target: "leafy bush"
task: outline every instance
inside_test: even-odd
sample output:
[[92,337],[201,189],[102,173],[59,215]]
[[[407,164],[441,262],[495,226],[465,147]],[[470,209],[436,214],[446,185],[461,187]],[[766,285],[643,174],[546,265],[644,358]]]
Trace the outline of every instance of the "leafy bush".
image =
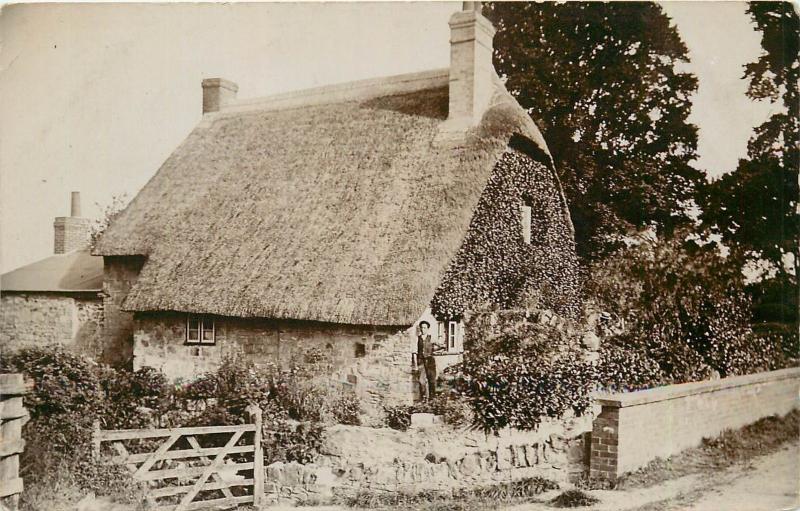
[[633,347],[627,347],[620,339],[613,339],[601,345],[600,358],[598,366],[598,378],[600,386],[608,391],[617,392],[632,391],[644,389],[659,385],[665,382],[665,378],[657,362],[649,358],[642,352]]
[[314,462],[319,454],[323,441],[323,428],[321,424],[315,423],[299,423],[293,424],[285,421],[272,423],[272,430],[267,430],[265,425],[264,440],[265,463],[269,464],[278,461],[295,461],[302,464]]
[[361,425],[361,406],[360,401],[354,393],[350,393],[342,392],[335,398],[331,409],[334,419],[338,423],[348,425]]
[[523,316],[490,328],[485,321],[467,324],[469,351],[465,353],[459,376],[456,380],[456,390],[467,400],[474,415],[474,425],[486,431],[496,432],[506,426],[526,430],[537,429],[543,417],[559,418],[569,411],[581,415],[591,404],[590,393],[596,384],[596,371],[594,365],[587,361],[575,347],[579,345],[568,327],[528,322]]
[[98,366],[87,358],[68,352],[58,347],[46,347],[26,348],[10,354],[4,354],[0,359],[0,372],[22,373],[34,381],[33,392],[25,396],[25,405],[33,418],[71,412],[80,412],[90,415],[95,415],[104,407],[105,397],[100,381],[100,371]]
[[624,319],[628,329],[611,342],[630,353],[639,353],[658,364],[662,377],[658,378],[654,371],[638,360],[636,371],[643,370],[641,375],[613,376],[619,367],[619,353],[607,352],[606,384],[638,387],[650,376],[660,381],[677,383],[707,379],[715,370],[722,377],[768,370],[787,365],[777,340],[768,338],[760,340],[753,335],[750,325],[750,302],[739,266],[721,257],[712,249],[699,246],[692,241],[680,241],[687,236],[678,236],[671,241],[643,240],[639,243],[622,249],[603,261],[593,266],[587,288],[600,307]]
[[101,384],[107,398],[106,409],[103,414],[103,426],[107,429],[143,428],[153,426],[157,419],[170,412],[171,404],[171,391],[166,378],[161,372],[149,367],[144,367],[134,372],[116,371],[110,368],[104,368],[100,376]]
[[406,431],[410,425],[413,407],[408,405],[400,405],[396,406],[392,406],[384,407],[386,425],[390,428],[401,431]]

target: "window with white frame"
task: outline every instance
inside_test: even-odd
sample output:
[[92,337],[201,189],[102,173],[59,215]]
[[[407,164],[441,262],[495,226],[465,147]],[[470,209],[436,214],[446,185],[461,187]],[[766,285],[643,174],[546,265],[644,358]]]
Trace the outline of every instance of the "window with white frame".
[[213,318],[206,316],[189,315],[187,318],[186,339],[186,344],[201,345],[215,345],[215,327]]
[[447,352],[453,353],[457,353],[461,352],[461,326],[460,322],[453,320],[449,320],[439,324],[440,330],[440,341]]

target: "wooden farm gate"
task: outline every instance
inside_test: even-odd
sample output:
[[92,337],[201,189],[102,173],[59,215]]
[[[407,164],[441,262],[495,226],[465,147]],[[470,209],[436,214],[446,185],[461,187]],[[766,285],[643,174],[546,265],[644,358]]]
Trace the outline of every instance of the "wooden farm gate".
[[23,396],[30,388],[25,385],[21,374],[0,374],[0,509],[16,510],[18,507],[19,497],[23,490],[23,482],[19,475],[19,456],[24,450],[25,442],[21,436],[22,428],[29,416],[23,405]]
[[[93,437],[95,457],[103,455],[103,445],[112,449],[112,460],[128,467],[135,479],[147,483],[147,499],[152,508],[161,511],[179,511],[232,508],[242,504],[250,504],[258,509],[264,500],[264,473],[260,408],[254,406],[248,409],[253,420],[252,424],[220,426],[153,429],[101,430],[97,422]],[[241,476],[238,472],[244,472],[249,475]]]

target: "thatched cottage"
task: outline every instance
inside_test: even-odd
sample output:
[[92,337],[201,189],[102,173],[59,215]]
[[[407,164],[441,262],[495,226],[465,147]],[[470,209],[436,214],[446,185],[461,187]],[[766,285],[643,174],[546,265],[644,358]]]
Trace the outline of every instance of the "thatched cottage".
[[102,303],[103,259],[89,253],[90,220],[81,216],[80,192],[71,192],[71,216],[57,217],[54,222],[54,254],[50,256],[6,273],[0,276],[0,352],[22,348],[58,344],[94,357],[102,357]]
[[416,390],[412,364],[418,322],[428,320],[446,351],[439,360],[448,364],[462,352],[464,313],[485,305],[505,307],[530,299],[551,310],[569,314],[578,295],[572,223],[544,139],[530,118],[504,87],[492,66],[493,25],[470,5],[451,17],[451,66],[447,69],[341,84],[258,99],[237,100],[237,85],[222,79],[203,80],[203,119],[103,235],[95,251],[105,258],[106,336],[117,347],[121,363],[130,357],[134,367],[154,366],[174,377],[188,378],[217,366],[224,355],[236,353],[263,362],[289,363],[311,350],[334,365],[333,380],[354,389],[370,403],[410,401]]

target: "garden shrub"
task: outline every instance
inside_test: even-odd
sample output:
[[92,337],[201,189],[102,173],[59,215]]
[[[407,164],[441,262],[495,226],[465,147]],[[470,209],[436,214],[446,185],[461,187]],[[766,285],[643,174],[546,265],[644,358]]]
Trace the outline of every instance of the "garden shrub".
[[456,381],[456,389],[468,402],[474,415],[473,424],[482,430],[496,432],[506,427],[528,430],[537,428],[544,417],[560,418],[570,411],[580,416],[591,404],[590,392],[595,388],[597,376],[594,365],[586,360],[577,348],[579,342],[566,325],[554,326],[528,321],[523,317],[494,327],[477,328],[471,323],[467,324],[469,350],[459,368],[460,374]]
[[412,406],[406,405],[399,405],[395,406],[390,406],[384,407],[385,415],[385,423],[389,428],[401,431],[406,431],[409,427],[411,422]]
[[0,357],[0,372],[22,373],[34,382],[33,392],[25,395],[25,405],[33,420],[39,417],[70,412],[80,412],[91,415],[97,414],[105,405],[105,396],[100,383],[100,367],[88,358],[68,352],[57,346],[45,347],[25,348]]
[[331,411],[335,422],[347,425],[361,425],[361,406],[359,398],[353,392],[342,392],[337,396],[335,396],[331,407]]
[[621,392],[641,390],[665,383],[665,377],[658,363],[650,358],[644,353],[633,347],[626,346],[620,339],[611,339],[601,345],[598,367],[598,380],[600,387],[611,392]]
[[110,368],[104,368],[100,374],[101,385],[107,398],[105,411],[103,415],[103,427],[107,429],[123,429],[151,427],[171,411],[171,391],[166,378],[161,372],[149,367],[144,367],[134,372],[122,371],[116,371]]
[[317,459],[323,442],[323,426],[318,423],[305,422],[301,423],[293,423],[285,421],[272,422],[271,429],[264,432],[264,447],[265,463],[269,464],[278,461],[290,462],[295,461],[302,464],[312,463]]
[[[718,255],[715,249],[701,246],[679,234],[671,241],[648,239],[622,249],[592,267],[587,290],[599,307],[624,319],[627,326],[626,331],[609,342],[632,353],[639,353],[658,364],[663,378],[652,383],[679,383],[707,379],[716,371],[721,377],[757,372],[786,366],[787,360],[782,352],[779,339],[754,336],[751,327],[751,303],[738,265]],[[606,359],[611,365],[605,372],[613,376],[618,354],[608,352]],[[647,372],[631,381],[634,386],[641,386]],[[624,381],[606,381],[613,385],[627,385]],[[640,369],[649,370],[637,362]]]

